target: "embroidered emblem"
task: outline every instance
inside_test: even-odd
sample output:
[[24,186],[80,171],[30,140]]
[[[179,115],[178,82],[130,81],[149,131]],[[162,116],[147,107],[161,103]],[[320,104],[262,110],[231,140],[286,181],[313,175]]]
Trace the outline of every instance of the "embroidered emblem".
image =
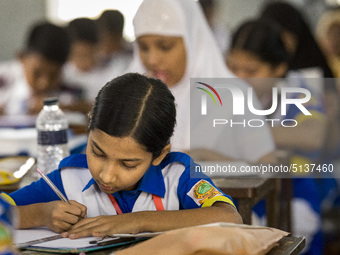
[[196,204],[200,206],[201,205],[208,200],[218,195],[222,195],[223,194],[219,191],[213,186],[208,182],[204,180],[201,180],[195,184],[187,194],[189,196],[193,199]]

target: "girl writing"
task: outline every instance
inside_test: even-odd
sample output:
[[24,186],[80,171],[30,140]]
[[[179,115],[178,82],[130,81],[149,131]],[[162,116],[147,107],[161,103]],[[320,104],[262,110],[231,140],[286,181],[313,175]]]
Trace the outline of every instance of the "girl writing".
[[57,232],[62,232],[64,237],[77,238],[91,235],[96,236],[112,235],[116,233],[136,233],[146,231],[161,231],[213,222],[224,221],[239,223],[242,221],[230,198],[217,189],[210,179],[198,179],[190,178],[190,167],[194,165],[190,157],[183,153],[170,153],[170,141],[176,121],[176,110],[173,96],[165,84],[159,80],[134,73],[128,73],[109,82],[100,90],[93,107],[90,118],[88,143],[86,155],[72,155],[61,162],[58,170],[47,175],[71,202],[69,203],[60,201],[50,188],[42,179],[9,195],[18,208],[20,218],[19,228],[27,228],[46,226]]

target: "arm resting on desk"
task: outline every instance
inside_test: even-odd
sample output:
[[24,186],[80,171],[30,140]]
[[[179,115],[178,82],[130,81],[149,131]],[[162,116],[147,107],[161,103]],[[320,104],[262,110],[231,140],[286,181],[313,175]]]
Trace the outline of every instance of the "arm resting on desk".
[[46,203],[38,203],[29,205],[21,206],[16,206],[19,214],[19,229],[24,229],[45,226],[56,232],[62,232],[68,230],[73,225],[86,216],[86,207],[83,205],[75,201],[69,201],[70,203],[59,201],[54,201]]
[[81,221],[73,226],[68,232],[63,234],[64,237],[77,238],[93,235],[94,236],[103,236],[121,233],[157,232],[162,231],[205,224],[216,222],[225,222],[242,223],[241,217],[233,206],[229,204],[221,202],[216,202],[211,207],[173,211],[144,211],[112,216],[100,216],[81,220]]

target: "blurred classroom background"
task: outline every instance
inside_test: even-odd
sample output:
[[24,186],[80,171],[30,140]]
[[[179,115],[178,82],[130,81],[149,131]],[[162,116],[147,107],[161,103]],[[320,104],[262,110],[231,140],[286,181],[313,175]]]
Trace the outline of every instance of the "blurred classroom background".
[[[116,0],[9,0],[0,0],[0,32],[1,36],[0,43],[0,62],[13,59],[23,47],[29,27],[36,22],[42,20],[48,20],[59,25],[67,26],[69,22],[77,18],[83,18],[98,19],[103,11],[109,9],[114,9],[118,10],[123,14],[125,21],[124,30],[123,34],[126,41],[131,42],[135,40],[133,29],[132,20],[142,0],[128,0],[126,1]],[[232,32],[244,21],[258,15],[263,5],[274,0],[215,0],[212,19],[210,20],[210,24],[214,31],[218,43],[222,50],[226,52],[230,42]],[[324,13],[329,10],[340,8],[340,0],[285,0],[292,3],[302,11],[314,34],[316,34],[318,22]],[[326,240],[325,254],[339,254],[340,250],[338,239],[340,235],[340,225],[339,208],[336,210],[330,210],[325,212],[323,225],[324,231],[327,235]],[[76,140],[76,144],[86,141],[86,135],[79,142]],[[85,123],[85,129],[80,130],[80,133],[86,133],[86,127]],[[339,159],[336,167],[340,166]]]
[[[30,25],[37,20],[46,19],[61,24],[65,24],[74,18],[87,16],[90,18],[97,18],[104,9],[117,9],[123,13],[125,20],[124,36],[131,41],[134,39],[132,23],[132,19],[142,0],[130,0],[126,1],[112,0],[98,0],[94,2],[90,0],[2,0],[0,3],[0,24],[1,22],[0,31],[1,35],[0,46],[2,50],[0,52],[0,61],[8,60],[12,58],[21,47],[27,30]],[[213,23],[220,27],[225,27],[230,31],[246,19],[257,15],[260,8],[263,4],[272,0],[216,0],[216,5]],[[314,29],[319,18],[325,10],[337,5],[339,1],[335,0],[296,0],[291,2],[302,8],[310,22]]]

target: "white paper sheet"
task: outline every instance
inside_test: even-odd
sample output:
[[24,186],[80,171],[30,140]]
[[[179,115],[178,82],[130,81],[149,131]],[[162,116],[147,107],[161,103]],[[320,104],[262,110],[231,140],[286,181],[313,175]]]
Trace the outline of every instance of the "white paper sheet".
[[[64,249],[79,248],[83,248],[87,247],[96,246],[96,244],[90,244],[89,241],[97,241],[101,239],[92,237],[85,237],[87,238],[75,239],[63,238],[61,239],[45,242],[39,244],[31,245],[36,247],[57,248]],[[57,235],[58,234],[46,228],[34,228],[36,229],[20,230],[14,230],[14,244],[18,244],[34,240]]]

